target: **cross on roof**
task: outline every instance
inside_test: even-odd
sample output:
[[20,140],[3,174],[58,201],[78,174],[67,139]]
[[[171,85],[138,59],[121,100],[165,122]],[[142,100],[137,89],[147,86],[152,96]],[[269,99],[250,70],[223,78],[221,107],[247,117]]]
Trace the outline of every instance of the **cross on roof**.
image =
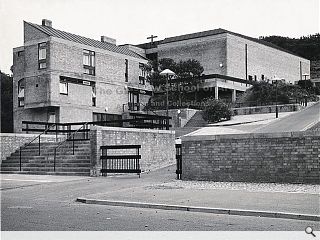
[[147,39],[151,39],[151,43],[155,42],[153,41],[155,37],[156,39],[158,36],[151,35],[150,37],[147,37]]

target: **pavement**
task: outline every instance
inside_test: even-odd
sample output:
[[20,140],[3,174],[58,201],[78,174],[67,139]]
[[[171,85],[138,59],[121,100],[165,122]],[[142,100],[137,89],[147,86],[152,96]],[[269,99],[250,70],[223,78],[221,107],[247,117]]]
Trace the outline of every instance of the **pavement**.
[[166,230],[203,231],[222,230],[226,231],[235,230],[248,230],[255,231],[268,230],[304,231],[306,226],[312,226],[315,231],[320,230],[319,221],[319,185],[251,183],[233,183],[194,181],[183,181],[175,179],[175,166],[170,166],[153,172],[142,173],[141,178],[134,174],[123,174],[97,178],[87,177],[1,174],[1,226],[3,231],[30,230],[37,231],[50,230],[54,231],[71,230],[111,230],[115,231],[124,230]]
[[[131,188],[121,189],[113,191],[108,191],[80,196],[76,199],[82,203],[129,207],[161,209],[212,213],[221,214],[267,217],[320,221],[319,204],[319,185],[273,184],[235,183],[207,183],[205,188],[202,183],[177,180],[172,180],[168,182],[148,183]],[[173,172],[174,166],[160,170],[164,172],[168,171]],[[121,178],[122,176],[116,177]]]
[[320,102],[318,102],[303,110],[296,112],[293,114],[273,122],[262,127],[254,130],[253,132],[258,133],[281,132],[282,132],[304,131],[310,128],[316,124],[320,121]]
[[[208,128],[207,126],[185,135],[191,136],[198,135],[210,135],[233,134],[242,134],[249,133],[255,130],[265,126],[277,120],[274,113],[268,113],[266,114],[259,114],[243,115],[233,116],[232,119],[227,121],[211,124],[209,124]],[[285,112],[283,113],[279,113],[279,119],[285,118],[290,116],[296,112]]]
[[231,120],[215,123],[197,130],[186,135],[186,136],[205,135],[217,135],[255,133],[281,132],[304,131],[310,128],[314,125],[320,121],[320,102],[313,102],[308,104],[308,107],[299,111],[295,112],[280,112],[278,118],[275,117],[275,113],[242,115],[233,116]]

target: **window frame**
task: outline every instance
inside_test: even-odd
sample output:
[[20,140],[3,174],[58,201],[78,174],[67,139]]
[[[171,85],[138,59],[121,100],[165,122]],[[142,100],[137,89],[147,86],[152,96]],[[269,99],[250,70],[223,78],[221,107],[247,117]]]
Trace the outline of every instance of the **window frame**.
[[92,87],[92,106],[95,107],[96,107],[96,88],[94,84]]
[[[69,85],[67,81],[60,80],[59,85],[59,91],[61,95],[68,95],[69,91]],[[66,86],[66,92],[62,92],[61,89],[61,84],[65,84]]]
[[[96,60],[95,59],[95,52],[87,49],[83,49],[82,54],[83,52],[82,56],[83,60],[82,58],[83,67],[85,71],[84,74],[95,76],[95,64]],[[88,64],[85,64],[85,57],[88,57]],[[87,71],[89,72],[86,72]]]
[[[43,43],[38,43],[38,68],[39,70],[46,69],[47,67],[47,42],[41,42]],[[41,54],[40,53],[41,50],[45,50],[45,58],[41,58],[40,60],[40,55],[43,55]],[[42,68],[43,64],[45,64],[44,67],[43,66]]]
[[128,78],[129,80],[128,75],[128,68],[129,62],[128,64],[128,59],[125,59],[125,82],[128,82]]
[[145,78],[146,72],[144,68],[144,64],[143,63],[139,63],[139,84],[144,85],[145,85]]
[[[23,78],[19,80],[18,83],[18,107],[24,107],[25,105],[25,79]],[[20,89],[22,91],[23,89],[23,97],[19,97],[20,93]],[[23,87],[20,86],[23,85]]]

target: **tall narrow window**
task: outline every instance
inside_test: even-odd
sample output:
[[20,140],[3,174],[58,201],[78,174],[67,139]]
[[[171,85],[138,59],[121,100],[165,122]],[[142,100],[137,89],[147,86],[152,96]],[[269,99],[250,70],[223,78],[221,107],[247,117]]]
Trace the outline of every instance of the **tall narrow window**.
[[145,85],[145,69],[144,64],[140,63],[139,64],[139,84]]
[[46,55],[47,51],[47,43],[43,42],[45,43],[39,43],[38,46],[38,65],[39,69],[45,69],[47,66],[47,61],[46,63],[47,57]]
[[19,107],[23,107],[24,105],[25,89],[25,81],[26,80],[22,79],[18,82],[18,105]]
[[96,106],[96,88],[94,84],[92,87],[92,106]]
[[87,74],[91,75],[95,75],[95,51],[83,50],[83,61],[84,73]]
[[265,78],[263,73],[261,76],[261,80],[264,80]]
[[59,86],[60,90],[60,94],[67,95],[68,95],[68,83],[65,81],[61,80]]
[[125,59],[125,82],[128,82],[128,59]]

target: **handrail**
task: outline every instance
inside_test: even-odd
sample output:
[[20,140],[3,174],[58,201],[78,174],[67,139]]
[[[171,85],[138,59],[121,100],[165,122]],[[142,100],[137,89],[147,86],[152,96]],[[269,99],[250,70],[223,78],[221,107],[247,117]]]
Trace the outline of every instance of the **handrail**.
[[[86,127],[90,122],[85,122],[87,123],[84,123],[81,127],[71,134],[63,141],[60,142],[54,149],[54,171],[55,173],[56,163],[56,150],[64,143],[72,137],[73,147],[73,156],[74,154],[74,138],[75,134],[79,132],[82,128]],[[86,136],[88,133],[89,132],[85,132]]]
[[[21,172],[22,168],[22,164],[21,160],[22,154],[22,150],[26,148],[28,146],[38,138],[39,138],[39,157],[41,153],[40,145],[41,143],[41,135],[45,134],[51,127],[56,126],[56,124],[52,123],[50,126],[50,123],[46,123],[49,124],[49,127],[48,127],[41,133],[31,141],[23,146],[21,148],[20,146],[19,153],[19,168]],[[56,134],[56,138],[57,140],[57,136]]]
[[[164,121],[166,121],[166,130],[169,130],[169,119],[168,118]],[[155,115],[160,116],[162,116],[157,114],[157,113],[150,109],[150,111],[154,113]],[[146,109],[148,107],[146,105],[141,103]],[[148,108],[147,111],[148,113]],[[168,117],[170,116],[165,116]]]
[[157,113],[150,109],[148,109],[148,106],[142,103],[139,103],[146,108],[147,108],[147,114],[149,110],[150,111],[156,115],[158,116],[162,116],[158,114]]

